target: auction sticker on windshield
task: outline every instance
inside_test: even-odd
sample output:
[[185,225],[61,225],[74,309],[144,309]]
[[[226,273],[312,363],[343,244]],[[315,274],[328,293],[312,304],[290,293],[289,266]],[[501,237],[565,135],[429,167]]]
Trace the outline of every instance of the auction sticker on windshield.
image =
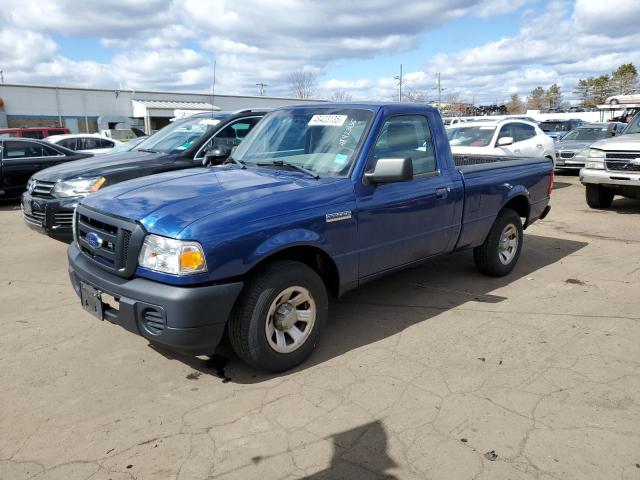
[[343,125],[347,118],[347,115],[313,115],[308,124],[308,126],[334,126],[339,127]]

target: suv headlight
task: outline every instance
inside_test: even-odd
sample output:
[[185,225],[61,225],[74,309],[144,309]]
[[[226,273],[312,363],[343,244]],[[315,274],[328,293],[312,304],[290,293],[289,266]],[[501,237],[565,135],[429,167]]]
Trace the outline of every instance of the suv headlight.
[[591,148],[588,151],[587,161],[585,163],[585,168],[590,169],[605,169],[605,165],[604,160],[605,156],[605,152],[602,150]]
[[155,271],[177,275],[188,275],[207,271],[206,261],[203,250],[199,243],[192,241],[183,241],[164,237],[153,234],[148,234],[145,239],[138,258],[138,262],[140,266]]
[[106,179],[103,177],[95,177],[91,178],[82,178],[65,181],[61,181],[56,183],[52,191],[55,196],[64,197],[70,197],[85,196],[98,190],[106,183]]

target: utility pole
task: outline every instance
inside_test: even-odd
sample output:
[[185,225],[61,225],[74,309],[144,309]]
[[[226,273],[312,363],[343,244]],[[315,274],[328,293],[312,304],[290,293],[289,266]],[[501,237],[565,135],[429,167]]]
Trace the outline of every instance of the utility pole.
[[441,106],[441,91],[442,93],[441,84],[441,76],[440,72],[437,72],[437,81],[438,87],[437,85],[438,91],[438,107],[440,110]]
[[264,90],[266,86],[268,86],[269,85],[262,82],[258,82],[260,83],[256,83],[256,87],[257,85],[259,88],[259,94],[260,96],[264,96]]
[[4,77],[3,70],[0,70],[0,83],[4,84]]
[[212,114],[213,114],[215,107],[214,103],[215,99],[215,93],[216,73],[216,60],[214,60],[213,65],[213,80],[212,84],[211,105],[211,110]]
[[398,76],[394,76],[394,79],[399,81],[398,86],[399,84],[399,102],[402,102],[402,94],[403,74],[403,67],[401,63],[400,65],[400,75]]

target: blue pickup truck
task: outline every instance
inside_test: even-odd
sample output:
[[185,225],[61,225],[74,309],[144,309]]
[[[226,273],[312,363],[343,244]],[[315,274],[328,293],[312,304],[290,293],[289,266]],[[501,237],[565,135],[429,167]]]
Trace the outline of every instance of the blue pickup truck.
[[553,166],[551,160],[495,157],[453,157],[441,119],[436,109],[419,105],[370,103],[364,104],[323,104],[285,107],[271,112],[249,134],[223,165],[164,173],[117,184],[84,198],[76,210],[74,240],[68,250],[70,280],[85,309],[100,320],[106,319],[146,338],[151,342],[190,355],[212,354],[225,334],[240,358],[255,368],[273,372],[284,371],[304,361],[316,347],[328,315],[328,300],[373,279],[444,253],[473,248],[476,267],[487,275],[504,276],[514,268],[523,246],[523,229],[547,215],[553,182]]

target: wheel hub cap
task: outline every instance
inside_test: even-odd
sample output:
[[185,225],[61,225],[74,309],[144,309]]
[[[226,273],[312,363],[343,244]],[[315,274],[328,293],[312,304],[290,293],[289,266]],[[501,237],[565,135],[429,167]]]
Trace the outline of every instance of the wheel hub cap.
[[517,228],[512,224],[508,224],[501,234],[498,245],[498,256],[501,263],[507,265],[512,261],[516,254],[518,249],[518,241],[519,241]]
[[294,325],[297,320],[297,315],[293,306],[289,303],[285,303],[280,305],[276,311],[274,317],[275,327],[279,330],[288,330]]
[[298,349],[306,342],[314,327],[316,316],[316,303],[309,290],[300,286],[292,286],[281,291],[274,299],[269,309],[265,324],[265,334],[270,347],[278,353],[290,353]]

